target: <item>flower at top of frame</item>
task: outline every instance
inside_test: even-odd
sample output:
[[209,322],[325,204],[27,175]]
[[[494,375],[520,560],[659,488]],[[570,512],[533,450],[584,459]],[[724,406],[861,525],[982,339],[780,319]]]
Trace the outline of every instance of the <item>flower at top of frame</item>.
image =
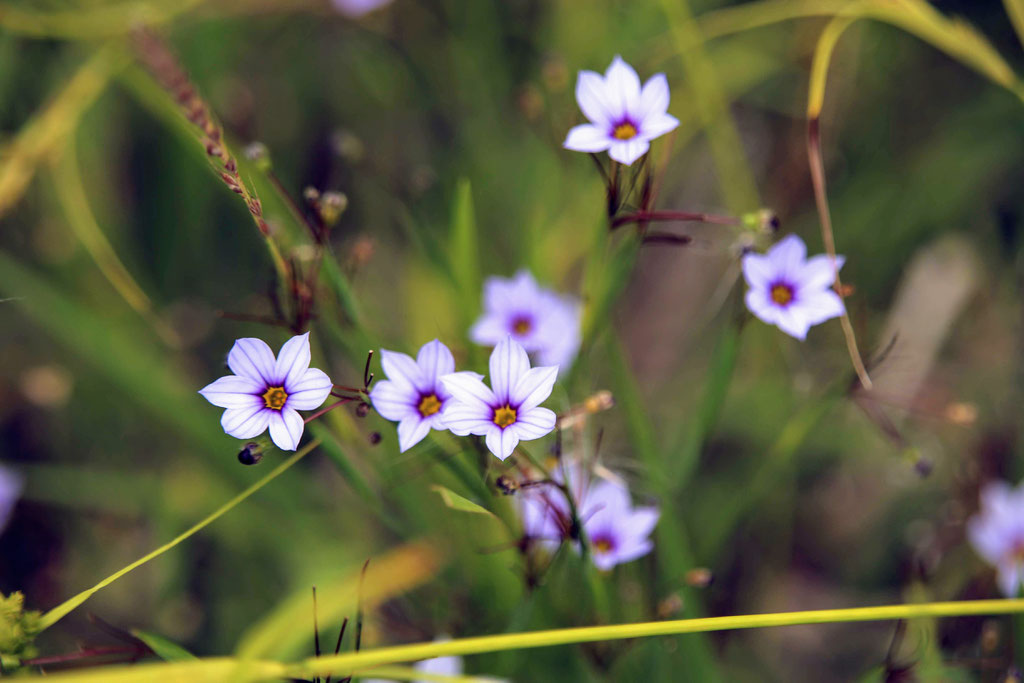
[[[557,484],[568,481],[568,488],[575,502],[580,520],[589,543],[592,560],[597,568],[607,571],[616,565],[632,561],[649,553],[654,548],[650,536],[660,516],[659,508],[651,506],[633,506],[628,489],[622,483],[605,479],[587,480],[576,465],[566,464],[567,478],[559,466],[551,474]],[[571,537],[571,516],[570,507],[562,490],[553,484],[525,489],[520,497],[519,510],[525,533],[533,541],[551,549],[567,539],[579,551],[579,542]]]
[[471,328],[469,337],[477,344],[495,346],[509,335],[529,353],[533,354],[540,365],[558,366],[563,373],[568,369],[579,349],[581,341],[581,305],[578,299],[540,287],[529,271],[522,269],[513,278],[489,277],[484,284],[484,312]]
[[981,492],[979,512],[970,518],[967,525],[967,536],[976,552],[997,570],[997,582],[1000,589],[1007,597],[1017,597],[1020,593],[1024,579],[1024,481],[1014,489],[1004,481],[995,481],[986,485]]
[[237,339],[226,360],[233,375],[223,377],[198,391],[212,404],[226,409],[220,422],[226,433],[240,439],[250,439],[264,432],[269,427],[271,439],[282,450],[292,451],[296,449],[304,430],[304,421],[297,411],[316,409],[325,402],[333,387],[331,380],[323,371],[309,367],[311,355],[308,333],[293,337],[283,345],[277,357],[266,343],[256,338]]
[[800,340],[804,340],[810,327],[843,314],[844,306],[841,298],[832,288],[836,274],[845,262],[844,256],[836,256],[834,264],[828,255],[818,255],[807,259],[805,243],[797,235],[789,235],[770,248],[766,254],[747,253],[742,259],[742,269],[748,288],[745,299],[748,309],[761,320]]
[[393,0],[332,0],[332,4],[338,12],[349,17],[356,18],[366,15],[391,3]]
[[657,74],[642,85],[635,70],[617,55],[603,76],[593,71],[584,70],[579,72],[576,90],[577,103],[590,123],[578,125],[570,130],[563,144],[565,148],[577,151],[594,153],[607,150],[613,160],[630,165],[649,150],[650,141],[676,128],[680,121],[667,113],[670,96],[667,80],[664,74]]
[[21,492],[23,485],[23,481],[22,477],[12,470],[6,467],[0,466],[0,532],[2,532],[10,518],[12,512]]
[[446,429],[443,418],[452,396],[439,379],[455,371],[455,363],[452,353],[443,343],[436,339],[422,346],[415,360],[406,354],[381,349],[381,361],[387,380],[377,382],[370,395],[374,407],[379,414],[386,419],[397,422],[400,450],[404,452],[426,437],[431,428],[439,430]]
[[551,393],[559,368],[553,366],[531,368],[528,356],[522,345],[507,335],[495,348],[490,356],[489,367],[491,387],[485,385],[480,374],[469,372],[460,372],[442,376],[441,380],[455,401],[446,411],[444,423],[455,435],[484,435],[487,448],[500,459],[504,460],[513,453],[520,440],[538,439],[553,431],[556,421],[555,412],[539,406]]

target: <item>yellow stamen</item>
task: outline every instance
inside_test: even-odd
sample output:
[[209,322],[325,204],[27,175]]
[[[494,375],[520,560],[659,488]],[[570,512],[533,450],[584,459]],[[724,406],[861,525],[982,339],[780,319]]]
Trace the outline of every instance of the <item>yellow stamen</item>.
[[606,539],[601,539],[594,542],[594,548],[597,553],[604,554],[610,552],[612,548],[610,541]]
[[793,299],[793,291],[790,286],[783,284],[777,284],[772,286],[770,295],[774,303],[783,306],[789,304]]
[[636,128],[632,123],[625,122],[617,125],[613,132],[613,137],[619,140],[629,140],[635,137],[638,132]]
[[519,318],[514,321],[512,327],[514,333],[518,335],[524,335],[530,332],[532,328],[531,321],[527,318]]
[[275,410],[281,410],[285,404],[288,396],[283,387],[269,387],[262,396],[266,407]]
[[422,417],[428,417],[439,412],[442,406],[441,402],[435,394],[432,394],[423,396],[418,406],[418,410]]
[[496,424],[500,427],[505,428],[515,423],[517,418],[516,410],[507,405],[494,410],[493,421]]

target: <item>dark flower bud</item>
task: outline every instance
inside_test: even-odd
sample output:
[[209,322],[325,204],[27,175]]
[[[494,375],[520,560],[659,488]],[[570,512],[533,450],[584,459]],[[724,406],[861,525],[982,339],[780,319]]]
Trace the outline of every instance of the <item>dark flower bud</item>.
[[263,454],[263,449],[261,444],[254,442],[250,442],[245,445],[238,454],[238,459],[241,464],[248,466],[257,464],[262,460]]
[[501,475],[496,479],[495,484],[502,494],[507,495],[513,495],[519,488],[519,483],[513,478],[506,475]]
[[356,416],[360,418],[365,418],[369,413],[371,408],[369,404],[363,402],[358,404],[355,410]]
[[369,441],[371,445],[376,445],[380,443],[382,439],[380,432],[372,432],[369,436]]

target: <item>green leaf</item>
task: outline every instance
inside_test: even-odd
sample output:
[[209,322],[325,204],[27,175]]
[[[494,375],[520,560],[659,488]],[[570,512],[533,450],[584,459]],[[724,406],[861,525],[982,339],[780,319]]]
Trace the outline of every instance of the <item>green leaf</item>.
[[462,178],[457,183],[452,209],[450,240],[451,268],[459,293],[461,302],[466,312],[475,311],[481,287],[481,276],[479,266],[479,251],[477,227],[470,183],[468,179]]
[[131,634],[146,644],[157,656],[166,661],[171,662],[197,660],[197,657],[176,643],[162,636],[150,633],[137,629],[131,629]]
[[471,513],[488,515],[494,517],[492,513],[478,504],[469,500],[438,484],[434,484],[430,488],[438,493],[446,506],[454,510]]

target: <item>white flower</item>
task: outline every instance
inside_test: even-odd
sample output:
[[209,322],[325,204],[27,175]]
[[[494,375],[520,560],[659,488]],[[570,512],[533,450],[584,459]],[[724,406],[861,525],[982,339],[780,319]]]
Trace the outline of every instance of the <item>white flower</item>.
[[982,491],[980,511],[969,520],[967,526],[968,538],[978,554],[997,569],[997,582],[1002,592],[1008,597],[1017,597],[1024,580],[1024,481],[1015,490],[1003,481],[989,483]]
[[679,120],[667,113],[670,95],[667,80],[663,74],[654,75],[642,87],[636,71],[620,57],[616,56],[604,76],[592,71],[581,71],[577,80],[576,99],[581,109],[590,122],[572,128],[563,144],[568,149],[585,152],[599,152],[607,150],[611,158],[628,166],[644,155],[649,149],[650,141],[676,128]]
[[797,235],[789,235],[771,248],[765,255],[748,253],[742,258],[742,271],[749,287],[745,299],[748,309],[761,320],[800,340],[804,340],[810,327],[843,314],[844,306],[840,297],[832,288],[836,273],[844,262],[844,257],[836,256],[834,267],[828,255],[820,255],[807,259],[805,245]]
[[227,363],[234,375],[223,377],[198,391],[212,404],[226,409],[220,422],[226,433],[240,439],[249,439],[263,433],[269,426],[271,439],[282,450],[296,450],[304,429],[304,421],[296,410],[312,410],[323,404],[333,388],[330,378],[321,370],[310,368],[311,351],[307,332],[291,339],[283,345],[276,359],[269,346],[258,338],[243,338],[236,341],[228,356]]

